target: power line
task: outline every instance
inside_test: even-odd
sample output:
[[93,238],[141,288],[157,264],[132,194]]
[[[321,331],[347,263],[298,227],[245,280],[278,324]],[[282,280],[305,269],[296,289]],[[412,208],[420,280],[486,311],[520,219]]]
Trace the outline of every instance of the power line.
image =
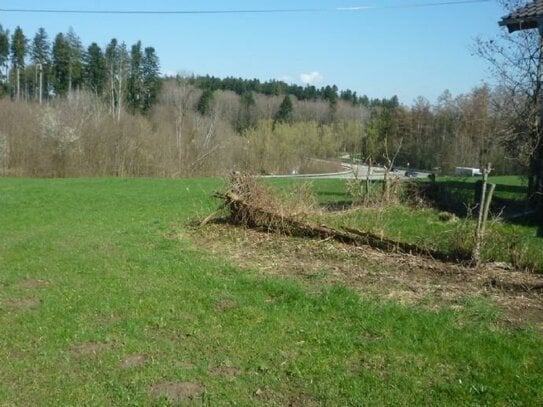
[[302,9],[249,9],[227,10],[91,10],[69,9],[4,9],[0,8],[0,12],[27,13],[32,13],[53,14],[57,13],[68,14],[117,14],[140,15],[163,15],[167,14],[172,15],[181,15],[185,14],[190,15],[198,14],[202,15],[211,14],[238,14],[291,13],[305,13],[328,11],[325,9],[318,9],[314,8]]
[[495,0],[452,0],[448,1],[434,2],[414,3],[401,5],[367,6],[363,6],[341,7],[334,9],[340,11],[363,11],[367,10],[390,9],[405,9],[420,8],[431,7],[446,6],[468,4],[485,3],[490,2]]
[[45,14],[95,14],[126,15],[207,15],[230,14],[275,14],[298,13],[339,12],[358,12],[383,9],[407,9],[433,7],[468,4],[485,3],[490,2],[495,0],[451,0],[453,1],[430,2],[416,3],[400,5],[378,6],[359,6],[328,8],[302,8],[268,9],[233,9],[211,10],[96,10],[74,9],[30,9],[0,8],[0,13],[22,13]]

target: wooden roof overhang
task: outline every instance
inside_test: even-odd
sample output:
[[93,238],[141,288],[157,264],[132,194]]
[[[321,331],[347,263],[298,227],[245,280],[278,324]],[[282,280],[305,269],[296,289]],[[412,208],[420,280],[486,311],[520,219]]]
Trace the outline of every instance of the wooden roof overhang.
[[536,0],[516,10],[510,14],[503,17],[499,23],[500,26],[507,26],[509,33],[516,31],[528,29],[534,29],[538,28],[543,35],[543,0]]

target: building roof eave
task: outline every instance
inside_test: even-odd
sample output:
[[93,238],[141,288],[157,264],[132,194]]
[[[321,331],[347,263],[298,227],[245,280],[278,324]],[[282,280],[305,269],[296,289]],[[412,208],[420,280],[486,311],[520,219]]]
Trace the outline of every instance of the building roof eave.
[[541,21],[541,17],[537,18],[532,18],[528,19],[524,18],[508,18],[504,17],[499,23],[500,26],[506,26],[509,32],[510,33],[521,30],[528,29],[534,29],[539,27],[539,22]]

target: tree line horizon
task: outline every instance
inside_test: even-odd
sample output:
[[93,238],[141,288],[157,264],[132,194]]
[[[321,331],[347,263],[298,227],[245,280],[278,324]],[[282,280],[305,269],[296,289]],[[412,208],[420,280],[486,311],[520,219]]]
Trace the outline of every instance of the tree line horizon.
[[21,27],[17,26],[12,35],[0,25],[0,96],[8,96],[15,100],[49,100],[68,96],[70,92],[78,91],[84,89],[108,100],[111,112],[118,114],[124,107],[133,113],[148,111],[155,104],[161,84],[159,59],[154,47],[143,47],[140,40],[128,49],[127,45],[114,38],[102,49],[95,41],[85,48],[81,40],[71,27],[67,33],[58,33],[51,42],[45,28],[39,28],[32,40],[26,37]]
[[209,75],[161,77],[159,58],[154,48],[138,42],[130,47],[114,38],[103,48],[95,42],[85,47],[73,29],[57,34],[51,42],[44,28],[40,28],[30,41],[18,26],[12,34],[0,26],[0,102],[2,106],[0,125],[0,175],[56,176],[128,175],[163,176],[223,175],[233,168],[259,173],[286,173],[306,167],[310,158],[337,159],[344,152],[374,163],[382,161],[385,154],[401,145],[397,164],[449,174],[456,166],[481,167],[492,161],[496,173],[531,174],[532,139],[517,136],[528,133],[519,126],[517,106],[510,101],[521,102],[518,95],[513,100],[504,86],[477,85],[470,92],[454,96],[445,90],[433,104],[424,97],[416,98],[410,106],[401,104],[397,96],[375,99],[330,85],[321,87],[296,85],[277,80],[264,81],[231,77],[221,78]]
[[[58,33],[51,42],[44,27],[39,28],[31,40],[24,33],[21,27],[17,26],[12,34],[0,24],[0,96],[8,95],[14,99],[39,99],[39,96],[48,99],[58,96],[66,96],[68,92],[84,88],[100,95],[107,89],[109,76],[117,76],[123,68],[130,81],[131,88],[126,96],[126,101],[133,111],[147,111],[155,101],[159,79],[165,80],[173,78],[167,75],[161,77],[159,69],[159,59],[153,47],[143,48],[140,40],[129,49],[125,43],[113,38],[103,49],[94,41],[86,49],[72,27],[65,33]],[[231,90],[240,95],[247,92],[261,93],[268,96],[287,95],[295,96],[299,100],[325,100],[334,105],[339,100],[350,102],[354,105],[393,107],[398,105],[399,101],[396,95],[389,98],[370,98],[366,95],[359,96],[356,92],[349,89],[341,90],[335,85],[328,85],[319,87],[309,84],[302,86],[275,79],[267,80],[237,78],[232,76],[221,78],[208,75],[189,75],[191,83],[204,90]],[[135,101],[140,99],[144,90],[134,86],[143,80],[147,86],[148,100],[138,107]],[[44,77],[40,92],[39,73]]]

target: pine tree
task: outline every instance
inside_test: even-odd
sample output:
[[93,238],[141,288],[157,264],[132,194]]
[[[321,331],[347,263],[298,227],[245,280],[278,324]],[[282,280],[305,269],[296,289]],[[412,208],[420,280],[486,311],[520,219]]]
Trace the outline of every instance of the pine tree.
[[69,48],[69,90],[71,91],[80,88],[82,84],[84,71],[83,64],[84,49],[81,41],[79,37],[71,27],[70,27],[65,37],[67,43]]
[[116,94],[116,76],[118,60],[117,56],[118,52],[118,43],[117,39],[113,38],[107,46],[105,52],[106,78],[107,94],[110,112],[113,116],[115,114],[117,102],[116,104],[117,97]]
[[63,33],[59,33],[55,38],[52,50],[52,59],[53,87],[56,95],[61,96],[66,96],[70,89],[70,46]]
[[202,115],[208,115],[211,113],[213,105],[214,99],[214,93],[213,91],[209,89],[205,89],[202,94],[198,102],[197,107],[197,111]]
[[28,42],[21,28],[17,26],[12,37],[11,44],[11,60],[13,68],[15,71],[16,78],[15,76],[16,96],[17,100],[19,100],[21,96],[21,72],[24,68],[25,64],[25,58],[27,54],[28,50],[27,48]]
[[240,134],[247,129],[256,125],[256,112],[255,114],[256,103],[252,92],[249,91],[242,94],[240,100],[240,109],[238,113],[238,118],[236,124],[236,129]]
[[100,47],[94,41],[88,48],[84,58],[84,82],[87,88],[91,90],[99,96],[103,95],[106,79],[106,64],[105,57]]
[[286,95],[283,100],[280,106],[278,111],[275,115],[274,120],[274,124],[277,122],[290,122],[292,119],[293,109],[293,105],[291,99],[289,95]]
[[31,59],[35,66],[34,71],[35,75],[34,79],[36,90],[36,94],[41,103],[41,97],[48,95],[48,74],[51,62],[50,57],[51,47],[48,40],[48,36],[44,28],[39,28],[33,39],[31,50]]
[[133,114],[139,111],[143,110],[143,95],[144,91],[143,76],[143,58],[141,41],[139,41],[131,47],[130,72],[127,85],[127,103],[128,107]]
[[51,47],[48,41],[48,36],[44,28],[39,28],[33,39],[31,51],[31,59],[34,64],[48,64],[50,61],[50,55]]
[[324,99],[329,101],[331,107],[335,107],[337,105],[338,99],[338,89],[336,85],[332,86],[327,86],[324,90]]
[[144,49],[143,68],[143,83],[144,87],[143,98],[143,111],[146,112],[150,110],[152,106],[156,103],[160,89],[161,89],[162,82],[160,78],[160,66],[159,59],[154,48],[152,47],[148,47]]
[[8,64],[10,51],[9,40],[9,31],[4,29],[0,24],[0,96],[7,91]]

